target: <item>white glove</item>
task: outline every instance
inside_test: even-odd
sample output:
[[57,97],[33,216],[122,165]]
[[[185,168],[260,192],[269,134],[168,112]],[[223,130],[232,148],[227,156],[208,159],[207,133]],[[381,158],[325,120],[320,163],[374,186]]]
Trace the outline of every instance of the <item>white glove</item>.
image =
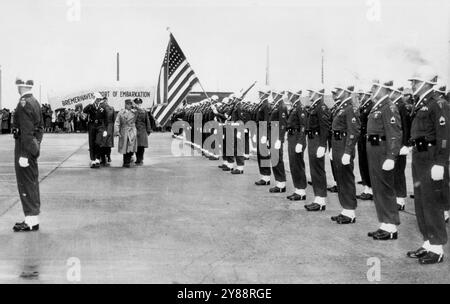
[[301,153],[303,151],[303,147],[302,144],[297,144],[295,148],[295,152],[297,153]]
[[216,135],[218,134],[217,128],[216,130],[215,128],[213,134]]
[[330,149],[329,156],[330,160],[333,160],[332,151],[332,149]]
[[431,176],[432,180],[437,181],[443,180],[444,172],[444,168],[443,166],[435,165],[431,168]]
[[107,137],[107,131],[104,131],[103,133],[103,137]]
[[262,137],[261,138],[261,143],[264,144],[267,142],[267,138],[268,137],[264,136]]
[[253,142],[256,143],[257,142],[257,138],[255,134],[252,138]]
[[399,154],[402,155],[408,155],[410,151],[408,147],[404,146],[400,149],[400,150]]
[[281,148],[281,141],[279,140],[278,139],[275,143],[274,147],[277,151],[278,150]]
[[343,165],[349,165],[350,163],[350,155],[348,154],[343,154],[341,161]]
[[325,147],[318,147],[316,154],[316,156],[317,158],[321,158],[325,156]]
[[24,167],[24,168],[29,166],[28,158],[20,157],[19,159],[19,163],[20,167]]
[[237,138],[240,139],[241,139],[242,135],[241,137],[241,132],[237,132]]
[[383,164],[382,167],[383,170],[386,171],[390,171],[394,169],[395,164],[394,160],[390,159],[386,159]]

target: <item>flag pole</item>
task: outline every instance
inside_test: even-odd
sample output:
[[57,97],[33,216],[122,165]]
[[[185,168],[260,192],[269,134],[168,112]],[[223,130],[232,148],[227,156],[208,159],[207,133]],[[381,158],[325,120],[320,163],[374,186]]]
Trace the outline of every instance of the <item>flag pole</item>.
[[[200,87],[207,98],[207,99],[211,99],[210,98],[203,86],[198,77],[197,78],[197,82],[200,86]],[[173,36],[174,36],[170,28],[171,27],[168,27],[166,28],[169,33]],[[192,67],[192,66],[187,59],[187,58],[186,56],[186,61],[188,62],[191,67]],[[169,51],[170,53],[170,50]]]

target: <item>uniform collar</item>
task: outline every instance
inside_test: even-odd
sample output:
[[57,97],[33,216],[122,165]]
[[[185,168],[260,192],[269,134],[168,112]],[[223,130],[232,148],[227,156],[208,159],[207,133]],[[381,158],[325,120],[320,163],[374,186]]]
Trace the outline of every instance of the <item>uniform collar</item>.
[[383,96],[380,100],[376,102],[373,108],[373,112],[374,111],[381,105],[383,101],[387,100],[389,97],[389,95],[384,95],[386,96]]
[[336,110],[336,112],[340,110],[343,107],[347,106],[347,102],[353,98],[351,97],[349,97],[341,101],[339,105]]
[[433,97],[433,94],[432,94],[434,90],[432,89],[429,90],[422,95],[421,96],[418,101],[415,105],[415,109],[416,108],[423,102],[421,101],[425,101]]
[[313,102],[312,106],[311,104],[311,109],[314,109],[317,105],[318,104],[321,102],[322,98],[323,97],[319,98]]
[[367,105],[371,103],[372,101],[372,100],[370,97],[365,101],[364,102],[360,107],[363,108]]

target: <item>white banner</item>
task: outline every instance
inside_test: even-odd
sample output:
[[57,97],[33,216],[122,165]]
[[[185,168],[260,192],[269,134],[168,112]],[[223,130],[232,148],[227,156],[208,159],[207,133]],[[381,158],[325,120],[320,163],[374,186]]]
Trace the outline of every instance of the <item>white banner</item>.
[[103,96],[108,98],[108,103],[117,110],[124,108],[124,100],[129,99],[133,100],[138,97],[144,101],[142,107],[147,109],[152,107],[155,91],[155,87],[99,87],[101,88],[83,90],[61,96],[49,96],[48,100],[53,110],[60,108],[74,109],[76,105],[81,104],[85,106],[94,100],[94,92],[100,92]]

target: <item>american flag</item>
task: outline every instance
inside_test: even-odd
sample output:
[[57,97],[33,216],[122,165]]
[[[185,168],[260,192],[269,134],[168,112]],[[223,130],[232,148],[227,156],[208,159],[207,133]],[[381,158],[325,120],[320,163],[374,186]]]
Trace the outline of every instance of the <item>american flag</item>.
[[196,74],[190,66],[183,52],[172,34],[170,34],[170,39],[160,72],[155,103],[155,108],[153,114],[155,118],[161,126],[164,126],[170,118],[174,111],[186,97],[193,87],[198,81]]

